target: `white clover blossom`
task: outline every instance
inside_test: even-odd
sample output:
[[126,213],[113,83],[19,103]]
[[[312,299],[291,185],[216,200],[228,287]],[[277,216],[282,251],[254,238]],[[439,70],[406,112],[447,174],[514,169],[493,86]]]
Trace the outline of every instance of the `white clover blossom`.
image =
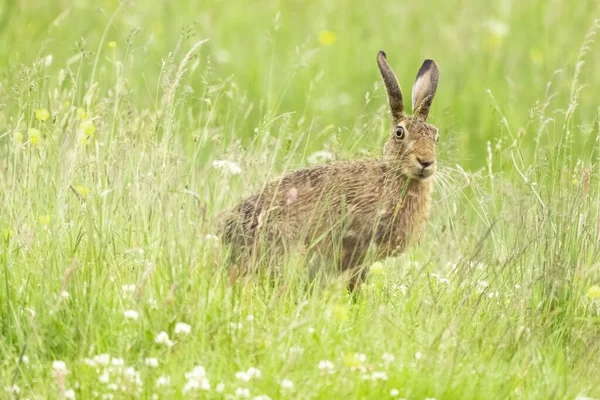
[[249,398],[250,396],[250,392],[248,388],[246,388],[238,387],[235,392],[235,396],[238,398]]
[[117,358],[113,358],[112,357],[111,364],[116,367],[121,367],[125,365],[125,363],[123,359],[121,358],[115,357]]
[[331,361],[327,360],[320,360],[318,364],[318,368],[320,369],[323,374],[333,374],[335,371],[335,367],[333,363]]
[[159,364],[157,359],[155,358],[145,358],[145,365],[152,368],[157,368]]
[[191,327],[189,324],[182,322],[178,322],[175,326],[174,333],[177,335],[188,335],[191,331]]
[[139,317],[139,313],[137,311],[133,310],[128,310],[124,311],[124,316],[125,318],[130,320],[137,321]]
[[173,343],[169,338],[168,334],[166,332],[162,331],[160,333],[156,335],[155,339],[155,343],[159,344],[163,344],[169,347],[170,347],[174,344]]
[[390,364],[394,362],[395,358],[393,354],[389,353],[385,353],[382,355],[382,359],[385,364]]
[[190,391],[201,390],[205,390],[207,391],[211,389],[210,383],[206,376],[206,372],[203,366],[195,366],[193,370],[186,373],[185,374],[187,381],[185,385],[182,390],[184,394]]
[[105,366],[109,364],[111,359],[110,355],[105,353],[103,354],[101,354],[94,356],[93,361],[98,364],[101,365]]
[[66,374],[68,372],[67,370],[66,363],[63,361],[59,360],[55,360],[52,364],[52,367],[55,372],[60,373]]
[[281,389],[285,391],[290,391],[294,389],[294,384],[291,380],[285,379],[281,381]]
[[317,151],[308,156],[307,160],[309,164],[317,164],[331,161],[335,159],[335,157],[331,152],[325,151],[321,150],[323,151]]
[[162,387],[169,386],[171,382],[171,378],[168,376],[164,376],[164,375],[157,378],[156,383],[156,387]]
[[374,371],[371,375],[371,377],[370,377],[372,381],[387,381],[388,379],[387,373],[383,371]]
[[122,291],[126,294],[131,294],[135,292],[136,286],[135,284],[123,284],[121,287]]
[[15,384],[14,384],[10,386],[5,386],[4,389],[7,392],[11,394],[19,394],[21,390],[19,386]]
[[239,175],[242,171],[238,164],[234,162],[226,160],[214,160],[212,163],[212,167],[223,171],[232,175]]

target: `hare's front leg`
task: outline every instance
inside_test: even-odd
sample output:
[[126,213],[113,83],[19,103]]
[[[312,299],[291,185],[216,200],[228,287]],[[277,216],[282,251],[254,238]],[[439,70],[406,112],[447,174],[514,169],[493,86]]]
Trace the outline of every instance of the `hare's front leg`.
[[345,272],[347,270],[350,274],[350,278],[348,288],[350,292],[354,292],[361,284],[365,280],[366,272],[362,265],[364,261],[368,248],[368,242],[365,241],[353,236],[346,236],[342,241],[342,253],[339,261],[341,270]]

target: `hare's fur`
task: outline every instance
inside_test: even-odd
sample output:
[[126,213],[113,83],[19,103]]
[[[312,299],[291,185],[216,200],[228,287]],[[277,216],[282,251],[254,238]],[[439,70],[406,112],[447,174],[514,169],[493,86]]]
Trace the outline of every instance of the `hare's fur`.
[[[279,252],[300,247],[335,261],[342,271],[358,271],[365,258],[369,246],[375,245],[378,258],[404,251],[407,245],[419,237],[423,231],[429,216],[432,187],[431,177],[436,169],[435,153],[438,136],[437,129],[425,122],[437,87],[438,73],[437,64],[427,59],[417,74],[412,96],[414,115],[405,115],[402,93],[395,76],[387,62],[385,52],[378,53],[378,63],[388,94],[392,119],[390,138],[385,145],[383,158],[325,164],[292,172],[265,186],[262,191],[249,197],[236,206],[227,219],[222,232],[225,242],[230,244],[234,264],[248,268],[248,262],[256,261],[267,251]],[[355,274],[351,282],[352,288],[361,281],[361,274]]]

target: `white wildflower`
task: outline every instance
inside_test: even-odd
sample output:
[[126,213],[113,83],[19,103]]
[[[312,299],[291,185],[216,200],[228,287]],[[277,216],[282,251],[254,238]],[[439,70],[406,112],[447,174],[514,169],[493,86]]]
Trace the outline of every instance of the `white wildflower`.
[[585,395],[580,394],[576,396],[575,400],[596,400],[595,398],[589,397]]
[[149,367],[154,368],[158,367],[159,364],[157,359],[155,358],[145,358],[145,365]]
[[108,371],[105,370],[98,378],[101,383],[105,383],[105,384],[110,382],[110,376],[108,372]]
[[221,382],[217,384],[215,388],[215,391],[219,393],[223,392],[225,388],[225,384],[222,382]]
[[290,356],[291,355],[299,355],[303,354],[304,350],[304,348],[300,346],[294,346],[289,349]]
[[178,322],[177,324],[176,322],[174,333],[177,335],[188,335],[191,331],[191,326],[183,322]]
[[120,367],[124,366],[125,364],[124,360],[121,358],[113,358],[111,361],[111,363],[113,366]]
[[10,386],[5,386],[4,389],[7,392],[11,394],[19,394],[21,390],[20,387],[15,384],[14,384]]
[[219,242],[220,240],[218,236],[214,234],[206,234],[204,237],[204,238],[206,241],[215,242]]
[[335,367],[333,363],[331,361],[327,360],[320,360],[318,366],[319,368],[323,374],[333,374],[335,371]]
[[330,152],[326,151],[317,151],[308,156],[307,160],[309,164],[317,164],[331,161],[335,159],[334,155]]
[[195,366],[193,370],[189,372],[185,373],[185,375],[186,379],[191,380],[195,380],[199,381],[206,378],[206,372],[203,366]]
[[423,358],[423,356],[421,352],[419,351],[418,350],[415,354],[415,359],[419,360]]
[[399,390],[397,389],[391,389],[390,392],[390,396],[393,397],[397,397],[399,394]]
[[281,381],[281,388],[282,390],[289,391],[294,389],[294,384],[291,380],[285,379]]
[[504,22],[499,20],[491,19],[487,21],[487,27],[490,33],[496,36],[505,37],[509,32],[509,26]]
[[249,315],[246,317],[247,321],[251,322],[254,321],[254,316],[250,314],[251,315]]
[[70,295],[68,291],[63,290],[60,292],[60,296],[61,298],[66,300],[67,299],[71,296]]
[[29,364],[29,357],[27,355],[23,355],[21,358],[21,362],[24,364]]
[[69,400],[75,400],[76,398],[76,397],[75,393],[73,389],[67,389],[64,393],[63,398]]
[[206,377],[206,373],[205,369],[201,366],[195,366],[193,370],[184,374],[187,380],[186,384],[183,389],[182,389],[184,393],[194,390],[202,389],[203,390],[210,390],[211,386],[209,381]]
[[247,371],[247,373],[251,379],[255,378],[256,379],[261,377],[261,372],[259,369],[252,367],[250,367]]
[[67,369],[66,364],[64,361],[58,360],[56,360],[52,362],[52,367],[55,372],[65,374],[68,372]]
[[170,347],[174,344],[173,343],[169,338],[168,334],[166,332],[162,331],[160,333],[156,335],[155,340],[156,343],[159,344],[163,344],[169,347]]
[[235,164],[237,163],[226,160],[216,160],[212,162],[212,166],[217,169],[219,169],[223,171],[233,175],[237,175],[241,173],[242,171],[238,164]]
[[374,371],[371,375],[371,380],[376,381],[387,381],[388,379],[386,372],[382,371]]
[[169,386],[171,382],[171,378],[168,376],[164,376],[164,375],[157,378],[156,383],[156,387],[162,387]]
[[430,275],[437,279],[438,282],[443,284],[447,284],[451,281],[449,279],[444,277],[439,274],[435,273],[433,273]]
[[125,318],[130,320],[137,321],[139,317],[139,313],[137,311],[133,310],[128,310],[124,311],[124,316]]
[[106,366],[107,365],[110,363],[110,358],[111,358],[109,354],[103,353],[105,354],[101,354],[94,356],[93,361],[98,364]]
[[230,328],[233,330],[239,330],[243,328],[243,324],[241,322],[235,323],[236,322],[231,322],[230,324]]
[[248,398],[250,397],[250,393],[249,389],[245,388],[238,387],[235,392],[235,396],[239,398]]
[[271,398],[269,396],[265,395],[261,395],[253,397],[253,400],[271,400]]
[[384,363],[389,365],[390,364],[394,362],[395,358],[393,354],[388,353],[384,353],[382,356],[382,359]]
[[489,283],[485,280],[481,280],[476,283],[477,288],[477,291],[480,293],[484,292],[489,286]]
[[251,378],[247,372],[245,371],[239,371],[235,373],[236,380],[237,379],[246,382],[248,382]]
[[125,284],[121,286],[122,290],[125,294],[130,294],[134,293],[136,289],[136,285],[134,284]]

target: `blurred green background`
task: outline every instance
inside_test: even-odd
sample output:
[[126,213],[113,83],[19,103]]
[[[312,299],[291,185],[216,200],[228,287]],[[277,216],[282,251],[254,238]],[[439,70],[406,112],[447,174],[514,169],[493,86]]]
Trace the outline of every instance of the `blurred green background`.
[[[211,41],[199,50],[197,70],[185,82],[198,94],[206,90],[207,80],[201,76],[209,70],[213,80],[232,81],[239,90],[229,94],[224,107],[243,117],[230,136],[250,140],[262,120],[293,111],[293,119],[323,134],[312,137],[314,147],[320,147],[334,126],[344,135],[350,135],[363,116],[387,111],[375,59],[378,49],[385,49],[408,99],[415,74],[424,58],[434,58],[441,67],[441,79],[430,120],[439,126],[445,143],[443,152],[452,151],[451,162],[474,168],[484,166],[486,141],[509,143],[518,138],[525,158],[534,156],[535,129],[528,129],[533,111],[551,94],[550,109],[567,111],[580,48],[600,9],[600,2],[593,0],[570,1],[550,0],[502,1],[487,2],[476,0],[448,1],[273,1],[250,2],[237,0],[223,1],[65,1],[3,0],[1,7],[0,73],[2,82],[14,81],[23,66],[52,54],[49,76],[68,65],[68,60],[82,48],[90,54],[82,68],[92,69],[94,57],[111,58],[105,43],[116,41],[117,58],[125,58],[127,81],[138,106],[150,106],[160,80],[161,61],[179,46],[185,51],[196,41],[207,38]],[[599,44],[593,43],[580,72],[579,84],[586,84],[576,107],[575,149],[585,151],[593,141],[592,130],[597,122],[600,75],[594,69],[600,62]],[[347,141],[362,143],[377,152],[382,135],[363,136]],[[557,140],[551,133],[562,124],[563,116],[558,112],[541,140]],[[11,87],[0,87],[0,102],[11,108]],[[200,94],[188,101],[202,102]],[[504,126],[500,112],[506,119],[509,130]]]

